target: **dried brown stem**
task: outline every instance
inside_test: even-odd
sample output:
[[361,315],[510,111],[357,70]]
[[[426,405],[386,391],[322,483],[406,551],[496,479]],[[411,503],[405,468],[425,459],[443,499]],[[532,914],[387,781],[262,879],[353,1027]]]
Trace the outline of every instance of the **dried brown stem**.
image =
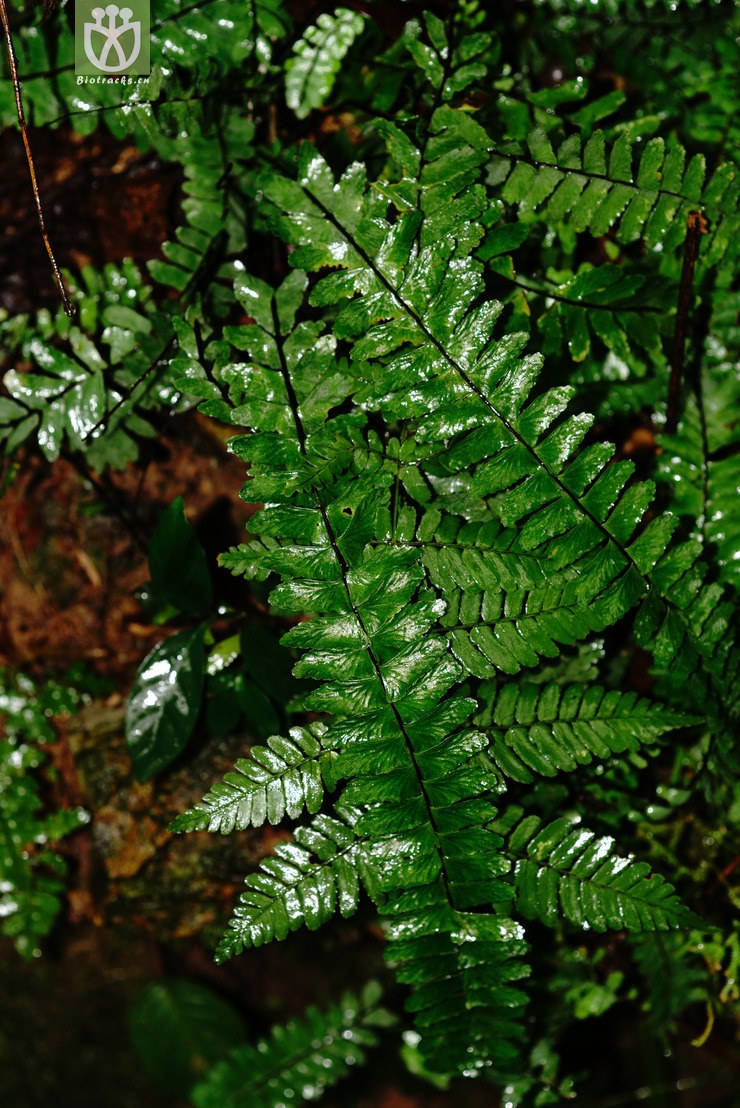
[[11,80],[13,87],[18,121],[26,155],[40,231],[50,262],[55,283],[59,292],[66,314],[71,317],[74,311],[68,295],[48,236],[34,162],[22,100],[20,81],[7,8],[5,0],[0,0],[0,17],[7,51]]

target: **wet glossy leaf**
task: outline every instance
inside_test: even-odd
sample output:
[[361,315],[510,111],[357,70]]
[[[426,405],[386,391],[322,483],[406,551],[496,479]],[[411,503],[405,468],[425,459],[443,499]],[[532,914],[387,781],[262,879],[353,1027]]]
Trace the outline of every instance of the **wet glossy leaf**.
[[331,91],[344,57],[358,35],[362,32],[364,20],[361,14],[339,6],[333,14],[323,13],[319,16],[315,25],[310,26],[294,46],[295,57],[291,58],[286,67],[286,102],[299,118],[304,118],[312,110],[320,106]]
[[309,727],[292,727],[287,738],[275,735],[269,738],[266,745],[253,747],[248,758],[240,759],[222,783],[216,784],[194,808],[176,818],[169,829],[177,832],[197,830],[219,831],[224,834],[269,822],[276,826],[286,815],[294,820],[305,809],[313,815],[321,807],[325,790],[333,788],[335,781],[334,768],[337,756],[322,724],[314,724]]
[[580,817],[562,817],[543,827],[539,818],[526,817],[509,837],[509,849],[517,859],[514,869],[517,907],[526,917],[538,919],[551,926],[557,926],[562,914],[571,924],[599,931],[626,929],[633,932],[701,927],[700,920],[682,904],[673,887],[646,863],[618,856],[613,837],[597,838],[594,833],[580,826]]
[[[644,235],[647,245],[673,249],[685,239],[688,212],[699,202],[703,172],[701,165],[693,162],[683,177],[681,173],[684,151],[679,145],[666,154],[662,138],[653,139],[644,147],[635,178],[633,170],[633,142],[624,130],[609,147],[602,132],[595,131],[581,149],[579,139],[567,139],[557,151],[553,150],[543,128],[537,128],[528,136],[528,149],[511,157],[502,194],[509,203],[517,203],[523,215],[542,207],[545,214],[568,222],[575,231],[601,235],[617,224],[617,237],[625,243]],[[720,258],[729,245],[728,232],[736,218],[734,200],[731,211],[716,202],[724,189],[721,183],[726,169],[721,166],[704,191],[707,212],[712,207],[718,225],[711,230],[714,256]],[[574,117],[588,134],[592,124],[611,112],[624,100],[624,93],[619,90],[582,108]],[[578,176],[581,168],[594,178]]]
[[[733,393],[737,309],[725,260],[738,236],[729,67],[713,81],[716,58],[729,59],[730,38],[705,31],[723,12],[692,24],[691,73],[683,86],[681,36],[662,33],[675,14],[662,11],[650,58],[670,60],[670,93],[657,66],[633,61],[628,0],[598,0],[614,92],[588,87],[590,16],[575,0],[558,0],[559,58],[579,76],[548,74],[541,34],[553,4],[524,4],[517,33],[494,40],[487,6],[465,3],[406,20],[402,33],[349,9],[326,10],[288,39],[290,19],[279,0],[218,0],[208,13],[185,0],[155,0],[164,14],[152,31],[153,75],[120,112],[104,90],[74,88],[67,26],[18,33],[35,122],[74,110],[72,126],[104,126],[158,160],[182,163],[182,222],[149,271],[176,295],[156,296],[128,266],[84,278],[79,326],[38,314],[35,337],[18,320],[0,320],[17,348],[0,417],[7,449],[34,435],[49,458],[71,447],[99,466],[131,460],[140,437],[160,432],[153,410],[200,404],[200,414],[241,430],[231,449],[248,467],[249,537],[222,562],[256,583],[246,617],[210,655],[206,721],[217,731],[244,726],[246,747],[233,770],[173,826],[177,830],[231,831],[286,821],[249,877],[219,957],[352,913],[363,888],[380,912],[390,961],[407,994],[425,1069],[502,1079],[512,1102],[559,1097],[554,1043],[527,1045],[526,1030],[549,1021],[524,1016],[527,951],[521,917],[554,924],[559,968],[582,948],[582,929],[636,931],[695,923],[656,869],[666,841],[681,857],[682,887],[691,898],[692,858],[662,824],[699,788],[703,806],[722,793],[711,838],[712,867],[695,867],[697,883],[722,873],[740,675],[733,643],[737,479]],[[206,1105],[298,1103],[358,1059],[368,1031],[350,997],[336,1020],[315,1015],[216,1066],[192,1097]],[[148,662],[131,699],[145,717],[138,735],[144,777],[166,763],[187,739],[199,705],[202,646],[184,630]],[[659,443],[660,496],[641,476],[662,423],[688,216],[701,231],[696,277],[685,315],[692,368],[680,432]],[[200,619],[212,602],[199,557],[176,512],[152,562],[162,597]],[[601,965],[598,989],[562,988],[577,1015],[594,1014],[622,995],[620,973]],[[647,756],[675,728],[658,768],[661,785],[644,817]],[[299,119],[316,114],[293,146],[289,114],[273,110],[281,86]],[[568,805],[593,803],[599,834],[582,829]],[[290,729],[297,678],[301,710],[327,722]],[[246,274],[247,233],[258,254],[260,280]],[[215,87],[246,89],[248,105],[211,93]],[[526,808],[518,813],[505,792],[510,777]],[[528,63],[511,66],[501,51],[525,49]],[[640,26],[650,30],[656,4],[641,4]],[[606,427],[620,431],[618,451],[601,441]],[[290,274],[273,290],[274,267]]]
[[605,689],[597,685],[585,687],[575,685],[535,687],[521,684],[504,686],[492,706],[492,755],[504,773],[516,780],[531,781],[536,773],[554,777],[559,771],[571,771],[593,759],[605,760],[616,754],[637,750],[641,744],[653,742],[667,731],[700,723],[700,717],[682,713],[638,697],[633,693]]
[[148,780],[167,766],[185,747],[197,721],[202,695],[204,664],[203,627],[174,634],[156,646],[145,659],[135,677],[129,697],[126,712],[126,739],[137,775],[142,780]]
[[296,828],[294,843],[278,843],[271,857],[263,861],[258,872],[248,877],[228,929],[217,949],[217,961],[224,961],[245,949],[286,938],[289,933],[303,926],[315,931],[338,911],[346,918],[354,913],[358,905],[360,888],[360,871],[363,866],[362,843],[347,818],[317,816],[310,825]]

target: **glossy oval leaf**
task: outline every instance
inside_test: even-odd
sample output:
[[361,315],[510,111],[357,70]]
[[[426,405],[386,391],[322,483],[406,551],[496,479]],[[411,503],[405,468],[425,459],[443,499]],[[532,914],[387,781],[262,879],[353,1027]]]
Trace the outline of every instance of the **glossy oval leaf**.
[[187,1097],[194,1083],[202,1080],[213,1064],[227,1056],[232,1049],[245,1043],[244,1027],[237,1011],[210,990],[185,979],[172,978],[148,984],[139,994],[129,1009],[128,1017],[130,1036],[137,1055],[146,1073],[162,1087],[177,1096]]
[[153,590],[158,597],[188,614],[199,615],[209,610],[212,603],[212,584],[205,553],[193,529],[185,517],[183,497],[178,497],[164,512],[157,526],[149,547],[149,565]]
[[204,626],[180,632],[159,643],[144,660],[137,673],[129,696],[125,722],[126,738],[137,776],[145,782],[163,769],[184,749],[196,723],[202,699],[204,664]]

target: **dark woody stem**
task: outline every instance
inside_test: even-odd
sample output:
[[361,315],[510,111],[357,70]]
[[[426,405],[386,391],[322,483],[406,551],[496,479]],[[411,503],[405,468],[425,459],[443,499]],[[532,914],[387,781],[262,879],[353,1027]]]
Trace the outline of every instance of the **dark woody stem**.
[[48,236],[38,184],[22,99],[19,75],[6,3],[6,0],[0,0],[0,17],[7,51],[11,80],[13,87],[18,121],[26,155],[40,231],[50,261],[54,280],[60,295],[66,314],[71,317],[74,311],[65,287],[61,273]]

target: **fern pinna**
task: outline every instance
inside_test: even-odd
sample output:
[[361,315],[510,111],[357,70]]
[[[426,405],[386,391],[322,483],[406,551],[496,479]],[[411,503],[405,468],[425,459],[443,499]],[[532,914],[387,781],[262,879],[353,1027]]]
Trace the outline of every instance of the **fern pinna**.
[[[270,740],[173,825],[175,830],[232,830],[316,812],[251,875],[218,954],[221,958],[355,910],[362,886],[378,907],[388,941],[388,959],[407,990],[426,1064],[434,1072],[511,1078],[526,1039],[527,920],[638,932],[698,926],[666,880],[567,816],[547,822],[526,808],[525,784],[656,744],[675,729],[704,725],[713,737],[712,758],[729,757],[738,661],[731,651],[731,606],[703,560],[701,541],[681,534],[678,517],[654,512],[655,485],[634,479],[634,465],[589,436],[594,416],[578,413],[574,387],[546,387],[539,355],[525,354],[529,336],[498,329],[503,305],[488,296],[484,236],[503,206],[482,184],[496,145],[468,108],[448,104],[465,84],[464,65],[485,56],[485,34],[448,41],[450,29],[428,15],[429,46],[416,36],[412,53],[431,81],[431,113],[404,122],[376,124],[388,155],[380,179],[368,182],[365,165],[355,162],[337,179],[313,145],[302,145],[294,174],[266,168],[260,180],[261,220],[289,245],[292,271],[277,288],[244,274],[234,288],[248,322],[223,331],[234,352],[219,373],[239,389],[231,421],[250,429],[230,444],[251,469],[244,496],[264,506],[250,521],[253,540],[221,557],[223,565],[246,577],[277,580],[269,601],[278,614],[299,619],[282,640],[298,657],[294,672],[312,684],[303,706],[326,721]],[[578,203],[577,228],[599,234],[621,216],[624,236],[666,237],[683,193],[669,203],[653,184],[664,149],[647,145],[635,185],[609,184],[609,173],[624,183],[629,145],[606,166],[603,138],[554,154],[541,135],[529,140],[532,154],[549,169],[546,188],[514,169],[500,195],[536,208],[559,184],[557,219]],[[566,680],[554,671],[562,650],[584,644],[626,618],[655,661],[656,700]],[[683,152],[669,154],[664,173],[680,177]],[[560,163],[582,175],[566,190]]]

